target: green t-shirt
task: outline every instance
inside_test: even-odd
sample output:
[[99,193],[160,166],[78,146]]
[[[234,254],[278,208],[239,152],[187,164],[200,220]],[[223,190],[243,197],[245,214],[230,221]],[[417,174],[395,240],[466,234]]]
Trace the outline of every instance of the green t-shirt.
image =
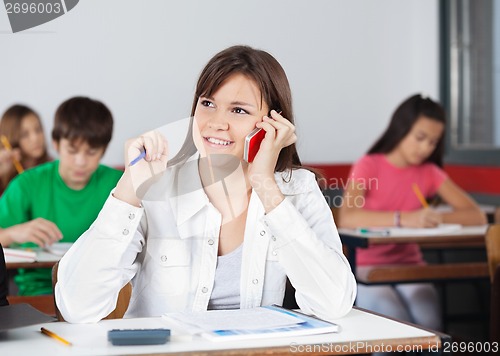
[[[100,165],[92,175],[87,185],[82,190],[73,190],[66,185],[59,174],[59,160],[40,165],[15,177],[11,182],[0,199],[0,227],[5,228],[32,220],[39,217],[54,222],[63,234],[62,242],[74,242],[81,234],[87,230],[96,218],[110,192],[116,185],[122,174],[121,171]],[[20,295],[29,295],[48,294],[52,293],[51,274],[50,269],[21,269],[15,279]],[[33,246],[33,243],[27,243],[22,246]]]

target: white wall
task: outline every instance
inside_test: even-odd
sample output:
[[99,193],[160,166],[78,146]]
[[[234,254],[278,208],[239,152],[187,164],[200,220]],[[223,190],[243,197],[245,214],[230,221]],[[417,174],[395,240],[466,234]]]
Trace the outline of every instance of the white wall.
[[384,129],[395,106],[406,97],[422,90],[437,99],[438,89],[438,0],[246,0],[188,0],[178,1],[146,0],[82,0],[74,9],[56,20],[24,32],[12,34],[5,9],[0,8],[0,112],[15,102],[23,102],[33,107],[42,115],[48,137],[51,129],[54,110],[64,100],[77,94],[101,99],[111,108],[116,120],[114,137],[104,159],[105,164],[122,165],[122,148],[124,140],[142,132],[189,115],[195,81],[203,66],[213,54],[230,45],[246,44],[267,50],[275,56],[287,71],[294,96],[299,139],[299,149],[304,163],[332,163],[351,162],[360,156]]

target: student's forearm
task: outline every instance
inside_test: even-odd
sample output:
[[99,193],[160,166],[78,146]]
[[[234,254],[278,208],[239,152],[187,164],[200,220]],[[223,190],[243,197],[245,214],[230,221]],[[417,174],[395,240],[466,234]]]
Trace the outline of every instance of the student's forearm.
[[9,228],[3,229],[4,228],[0,228],[0,243],[3,247],[7,247],[11,245],[14,242],[10,234]]
[[[137,268],[131,268],[145,243],[143,236],[138,230],[144,209],[136,208],[110,197],[105,203],[98,217],[94,223],[76,242],[74,247],[64,255],[59,264],[58,275],[58,280],[55,291],[56,299],[59,309],[66,321],[78,323],[96,322],[110,313],[115,307],[116,297],[119,291],[136,274]],[[81,293],[83,289],[89,292],[85,295]]]
[[284,196],[275,181],[274,176],[270,176],[265,178],[254,179],[252,185],[263,205],[266,213],[267,214],[275,208],[284,200]]
[[277,260],[296,289],[297,302],[303,311],[328,319],[338,318],[346,314],[352,307],[356,293],[356,283],[351,271],[349,264],[343,254],[340,238],[333,223],[331,213],[324,201],[324,197],[319,190],[290,199],[286,199],[270,213],[265,216],[263,221],[272,237],[269,246]]
[[336,222],[339,227],[348,228],[354,228],[362,226],[392,226],[396,225],[395,217],[396,213],[395,211],[388,212],[386,211],[383,212],[379,211],[370,211],[362,209],[341,209],[339,215],[339,221]]
[[455,223],[463,225],[482,225],[487,223],[487,219],[485,215],[481,210],[472,208],[470,209],[463,209],[457,210],[450,212],[442,213],[443,223]]
[[131,205],[138,207],[141,205],[141,201],[137,198],[132,182],[132,178],[129,172],[125,172],[120,179],[113,194],[114,197]]

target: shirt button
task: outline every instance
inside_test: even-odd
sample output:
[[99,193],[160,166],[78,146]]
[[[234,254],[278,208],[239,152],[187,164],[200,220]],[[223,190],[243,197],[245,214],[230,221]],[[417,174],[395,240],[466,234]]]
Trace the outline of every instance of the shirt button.
[[122,234],[124,235],[128,235],[129,234],[129,230],[127,229],[123,229]]
[[211,245],[215,244],[214,243],[214,240],[210,239],[209,241],[208,239],[208,244]]
[[262,230],[261,232],[260,230],[260,236],[264,236],[266,232],[264,231],[266,230]]
[[208,288],[207,287],[203,287],[202,290],[203,293],[207,293],[208,292]]
[[272,236],[272,240],[275,241],[276,241],[276,237],[274,236]]
[[277,255],[277,251],[275,249],[272,253],[273,256],[276,256]]
[[168,261],[167,260],[167,256],[166,255],[162,255],[161,257],[161,261],[164,262]]
[[135,218],[135,214],[134,213],[130,213],[129,215],[129,219],[132,220]]
[[258,279],[255,279],[251,282],[256,285],[257,283],[258,285]]

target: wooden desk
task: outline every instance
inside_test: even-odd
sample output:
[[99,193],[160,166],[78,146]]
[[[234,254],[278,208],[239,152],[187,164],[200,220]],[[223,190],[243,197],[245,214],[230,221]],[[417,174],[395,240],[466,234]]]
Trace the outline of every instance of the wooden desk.
[[446,263],[442,261],[439,263],[423,265],[388,265],[356,266],[356,248],[366,248],[373,245],[392,243],[418,243],[421,248],[436,249],[441,252],[447,250],[468,249],[485,249],[485,235],[488,225],[478,226],[463,227],[459,230],[441,235],[429,236],[383,236],[367,233],[359,233],[351,229],[339,229],[339,234],[346,249],[351,267],[358,283],[367,285],[384,284],[392,284],[426,282],[441,283],[440,303],[442,312],[442,316],[445,327],[451,319],[472,317],[483,319],[485,314],[483,310],[477,314],[456,314],[448,315],[446,305],[447,301],[445,283],[461,281],[473,281],[478,289],[478,281],[489,279],[489,271],[487,261]]
[[48,295],[26,296],[21,296],[13,294],[13,289],[15,293],[17,287],[14,285],[13,278],[19,269],[52,268],[56,262],[60,260],[61,256],[44,253],[41,257],[41,261],[29,262],[7,262],[6,265],[9,278],[9,294],[7,297],[10,304],[28,303],[40,311],[49,315],[55,315],[55,303],[53,294]]
[[[0,349],[4,355],[32,355],[35,349],[37,356],[93,355],[97,356],[104,355],[219,355],[223,356],[256,355],[329,355],[369,353],[373,351],[382,351],[382,344],[387,350],[416,351],[426,349],[437,350],[451,341],[448,336],[387,318],[359,309],[353,309],[348,315],[335,321],[343,330],[339,333],[283,338],[264,338],[255,340],[211,342],[198,336],[190,336],[181,333],[172,325],[160,318],[123,319],[105,320],[95,324],[70,324],[63,322],[41,324],[12,330],[4,335],[0,335]],[[172,340],[164,345],[136,346],[112,346],[107,340],[107,331],[116,328],[162,328],[172,328]],[[41,326],[46,327],[74,344],[70,347],[44,335],[39,332]]]
[[[29,269],[38,268],[52,268],[56,262],[57,262],[62,258],[62,254],[55,254],[40,248],[34,249],[36,253],[36,257],[34,262],[9,262],[9,256],[7,255],[5,256],[6,260],[6,266],[8,270],[13,270],[21,268]],[[69,248],[70,244],[64,243],[57,243],[53,245],[56,250],[64,248],[65,249]]]
[[[343,244],[347,250],[347,257],[354,273],[356,276],[356,248],[366,248],[371,245],[394,243],[416,243],[425,248],[450,249],[481,248],[485,248],[485,236],[487,225],[482,226],[468,226],[456,231],[448,232],[444,235],[424,236],[399,236],[395,235],[389,236],[381,236],[375,233],[361,233],[353,229],[339,229],[339,234]],[[481,274],[485,274],[484,266],[475,266]]]
[[22,268],[26,269],[43,268],[52,268],[58,260],[53,260],[55,261],[49,261],[37,262],[39,261],[31,262],[10,262],[6,263],[7,270],[14,270]]

